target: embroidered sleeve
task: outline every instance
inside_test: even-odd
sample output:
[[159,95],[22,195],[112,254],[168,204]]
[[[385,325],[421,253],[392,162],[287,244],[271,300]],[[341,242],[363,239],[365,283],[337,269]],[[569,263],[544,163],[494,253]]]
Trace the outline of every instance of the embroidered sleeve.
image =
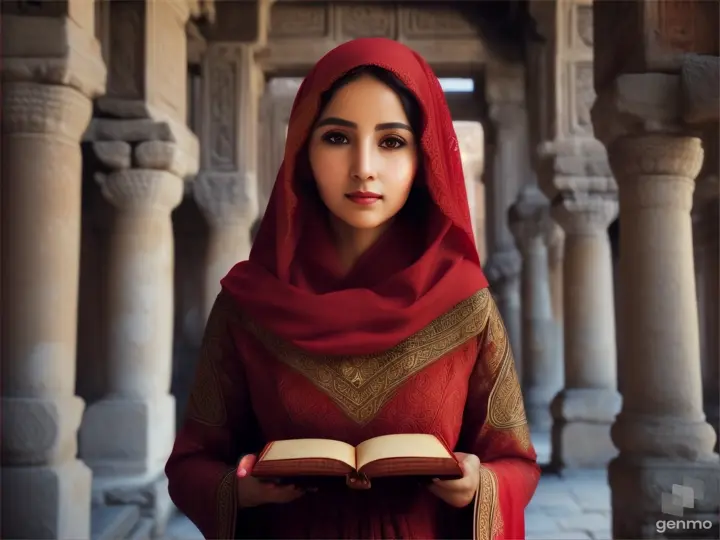
[[238,512],[237,504],[236,465],[239,455],[253,451],[258,447],[258,431],[249,398],[244,370],[230,333],[230,328],[235,317],[235,308],[230,298],[221,293],[216,300],[208,320],[184,423],[177,436],[173,450],[166,466],[170,495],[175,505],[193,521],[206,538],[234,539]]
[[540,472],[530,437],[521,390],[506,330],[495,302],[491,300],[488,307],[488,317],[485,329],[479,337],[479,347],[476,365],[471,378],[459,450],[476,454],[482,462],[479,487],[475,499],[473,513],[473,539],[478,540],[492,540],[524,538],[524,512],[538,484]]

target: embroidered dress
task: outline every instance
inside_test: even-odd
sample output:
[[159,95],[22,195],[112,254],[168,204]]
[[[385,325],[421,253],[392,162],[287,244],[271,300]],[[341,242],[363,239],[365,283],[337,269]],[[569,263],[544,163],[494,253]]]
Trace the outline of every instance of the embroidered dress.
[[[166,468],[172,500],[208,538],[439,538],[524,539],[524,512],[540,477],[506,331],[483,276],[474,244],[459,152],[449,112],[438,80],[421,57],[396,41],[375,38],[347,42],[323,57],[301,85],[291,116],[285,157],[249,260],[236,265],[222,282],[222,290],[210,315],[187,415]],[[385,234],[346,272],[341,272],[323,208],[305,194],[304,183],[313,182],[302,154],[317,114],[321,94],[351,68],[374,64],[393,72],[417,98],[423,113],[421,177],[415,182],[428,201],[422,212],[401,213]],[[474,503],[463,509],[453,508],[419,484],[399,479],[375,480],[367,491],[330,486],[290,503],[239,509],[237,505],[236,464],[243,454],[258,452],[268,441],[292,438],[329,438],[355,445],[377,435],[414,432],[439,435],[454,451],[476,454],[482,462],[480,480]]]

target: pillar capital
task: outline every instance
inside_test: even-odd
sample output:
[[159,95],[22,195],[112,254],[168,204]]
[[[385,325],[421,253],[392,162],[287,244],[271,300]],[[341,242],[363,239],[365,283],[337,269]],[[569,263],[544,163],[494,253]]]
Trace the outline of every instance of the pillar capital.
[[144,169],[130,169],[122,171],[118,171],[105,175],[99,175],[98,179],[104,196],[117,208],[125,210],[163,210],[169,212],[181,202],[184,190],[183,180],[167,171]]
[[2,98],[3,110],[2,128],[5,135],[11,133],[54,135],[77,141],[85,130],[92,114],[92,103],[87,97],[73,88],[67,86],[43,84],[31,82],[15,82],[4,85]]
[[625,137],[615,141],[610,147],[610,161],[618,181],[622,185],[647,176],[664,176],[679,177],[694,180],[700,172],[703,161],[703,151],[700,139],[695,137],[655,134],[648,134],[643,136]]
[[613,193],[605,195],[585,193],[567,193],[560,196],[552,204],[551,213],[556,222],[562,227],[566,234],[583,235],[605,234],[608,226],[616,217],[618,213],[618,202]]
[[[202,171],[193,183],[193,194],[204,216],[212,227],[238,223],[244,225],[249,229],[258,211],[255,189],[257,185],[256,179],[253,172],[247,171],[244,178],[236,172],[226,173],[211,171]],[[249,179],[247,175],[253,175]]]
[[609,148],[610,161],[620,186],[621,201],[624,206],[637,208],[662,207],[683,209],[688,211],[692,208],[695,180],[702,166],[703,152],[700,139],[694,137],[671,135],[650,134],[644,136],[624,137],[615,141]]
[[510,228],[519,246],[523,246],[527,242],[539,239],[547,243],[553,228],[553,224],[550,218],[549,208],[549,202],[536,185],[528,185],[521,190],[516,201],[510,208],[508,212],[508,217]]
[[522,258],[519,252],[515,249],[507,249],[502,251],[492,253],[489,257],[484,269],[485,274],[491,283],[495,283],[515,279],[519,276],[522,264]]
[[191,177],[197,173],[199,165],[199,143],[197,137],[184,125],[170,118],[158,121],[146,117],[134,119],[118,119],[94,118],[84,135],[85,142],[91,142],[95,154],[102,163],[111,170],[123,170],[133,165],[140,168],[164,170],[182,178]]

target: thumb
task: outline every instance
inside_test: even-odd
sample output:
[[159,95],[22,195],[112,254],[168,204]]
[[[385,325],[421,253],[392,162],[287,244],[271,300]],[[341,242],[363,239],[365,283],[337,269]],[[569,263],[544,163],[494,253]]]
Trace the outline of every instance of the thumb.
[[256,456],[253,454],[247,454],[241,458],[236,471],[237,476],[241,478],[244,477],[249,476],[251,473],[257,460]]

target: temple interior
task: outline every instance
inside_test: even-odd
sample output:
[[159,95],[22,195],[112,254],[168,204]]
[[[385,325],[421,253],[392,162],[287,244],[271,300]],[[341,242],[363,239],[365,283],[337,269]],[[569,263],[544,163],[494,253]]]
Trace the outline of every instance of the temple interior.
[[[302,78],[320,57],[347,39],[378,35],[402,41],[426,58],[441,81],[455,123],[478,251],[512,341],[529,421],[544,470],[537,494],[526,512],[527,539],[719,538],[720,468],[717,439],[720,404],[720,213],[718,130],[720,118],[720,3],[716,0],[301,1],[297,0],[18,0],[2,3],[2,498],[2,538],[199,540],[199,534],[171,503],[163,470],[188,398],[206,319],[222,278],[236,262],[246,259],[282,160],[290,109]],[[691,485],[691,501],[670,514],[664,496]]]

